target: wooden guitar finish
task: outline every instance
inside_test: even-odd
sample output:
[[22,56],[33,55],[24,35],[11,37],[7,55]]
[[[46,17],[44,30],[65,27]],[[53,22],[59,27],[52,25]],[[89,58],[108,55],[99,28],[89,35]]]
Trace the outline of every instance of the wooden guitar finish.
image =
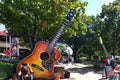
[[[61,55],[59,51],[55,48],[54,47],[56,43],[60,37],[61,34],[69,22],[74,17],[75,13],[75,11],[71,9],[68,14],[67,13],[66,19],[59,30],[58,31],[54,38],[53,39],[50,44],[47,43],[43,41],[39,41],[36,45],[33,51],[30,55],[26,57],[18,63],[17,68],[17,73],[19,72],[21,67],[19,66],[22,65],[24,63],[28,63],[33,70],[34,74],[34,78],[48,78],[52,76],[54,71],[54,66],[59,59]],[[29,72],[30,74],[30,71]]]
[[46,53],[46,49],[48,46],[48,44],[46,42],[42,41],[41,41],[37,43],[34,50],[33,50],[32,54],[31,54],[25,58],[21,61],[19,63],[17,67],[17,71],[21,70],[20,69],[20,65],[24,63],[28,63],[31,67],[33,70],[35,79],[36,78],[43,78],[52,76],[52,74],[54,70],[54,65],[56,62],[60,57],[60,52],[56,49],[54,47],[53,51],[54,49],[54,52],[50,54],[52,56],[49,56],[49,60],[45,61],[42,60],[43,57],[44,59],[44,55],[46,59],[48,56]]

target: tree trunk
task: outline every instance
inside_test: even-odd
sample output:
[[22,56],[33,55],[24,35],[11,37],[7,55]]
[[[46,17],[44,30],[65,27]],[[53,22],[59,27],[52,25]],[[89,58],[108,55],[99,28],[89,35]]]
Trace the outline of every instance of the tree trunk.
[[76,59],[77,49],[78,48],[74,48],[73,50],[73,54],[74,60]]
[[115,56],[115,41],[112,45],[112,55]]

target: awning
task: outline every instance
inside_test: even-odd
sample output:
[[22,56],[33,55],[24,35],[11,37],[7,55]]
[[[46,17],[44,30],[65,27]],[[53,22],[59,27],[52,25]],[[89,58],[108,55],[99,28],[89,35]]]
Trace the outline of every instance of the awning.
[[7,32],[7,30],[2,30],[4,31],[0,31],[0,36],[5,36]]
[[0,25],[0,36],[5,36],[7,32],[6,27],[5,29],[5,25],[1,24]]

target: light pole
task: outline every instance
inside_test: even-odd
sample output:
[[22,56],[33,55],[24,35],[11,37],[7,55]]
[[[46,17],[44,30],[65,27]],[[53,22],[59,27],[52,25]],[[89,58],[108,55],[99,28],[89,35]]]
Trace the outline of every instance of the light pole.
[[108,56],[108,52],[103,43],[103,41],[101,37],[99,37],[99,41],[106,55],[107,58]]

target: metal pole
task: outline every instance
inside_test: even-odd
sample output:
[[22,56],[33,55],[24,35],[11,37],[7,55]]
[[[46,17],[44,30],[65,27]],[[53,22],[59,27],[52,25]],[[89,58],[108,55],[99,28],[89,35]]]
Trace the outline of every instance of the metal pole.
[[7,33],[6,35],[6,51],[7,49]]
[[108,56],[108,52],[103,43],[103,41],[101,37],[99,37],[99,40],[101,45],[103,49],[106,54],[107,58]]
[[9,45],[10,55],[11,57],[11,35],[9,35]]

